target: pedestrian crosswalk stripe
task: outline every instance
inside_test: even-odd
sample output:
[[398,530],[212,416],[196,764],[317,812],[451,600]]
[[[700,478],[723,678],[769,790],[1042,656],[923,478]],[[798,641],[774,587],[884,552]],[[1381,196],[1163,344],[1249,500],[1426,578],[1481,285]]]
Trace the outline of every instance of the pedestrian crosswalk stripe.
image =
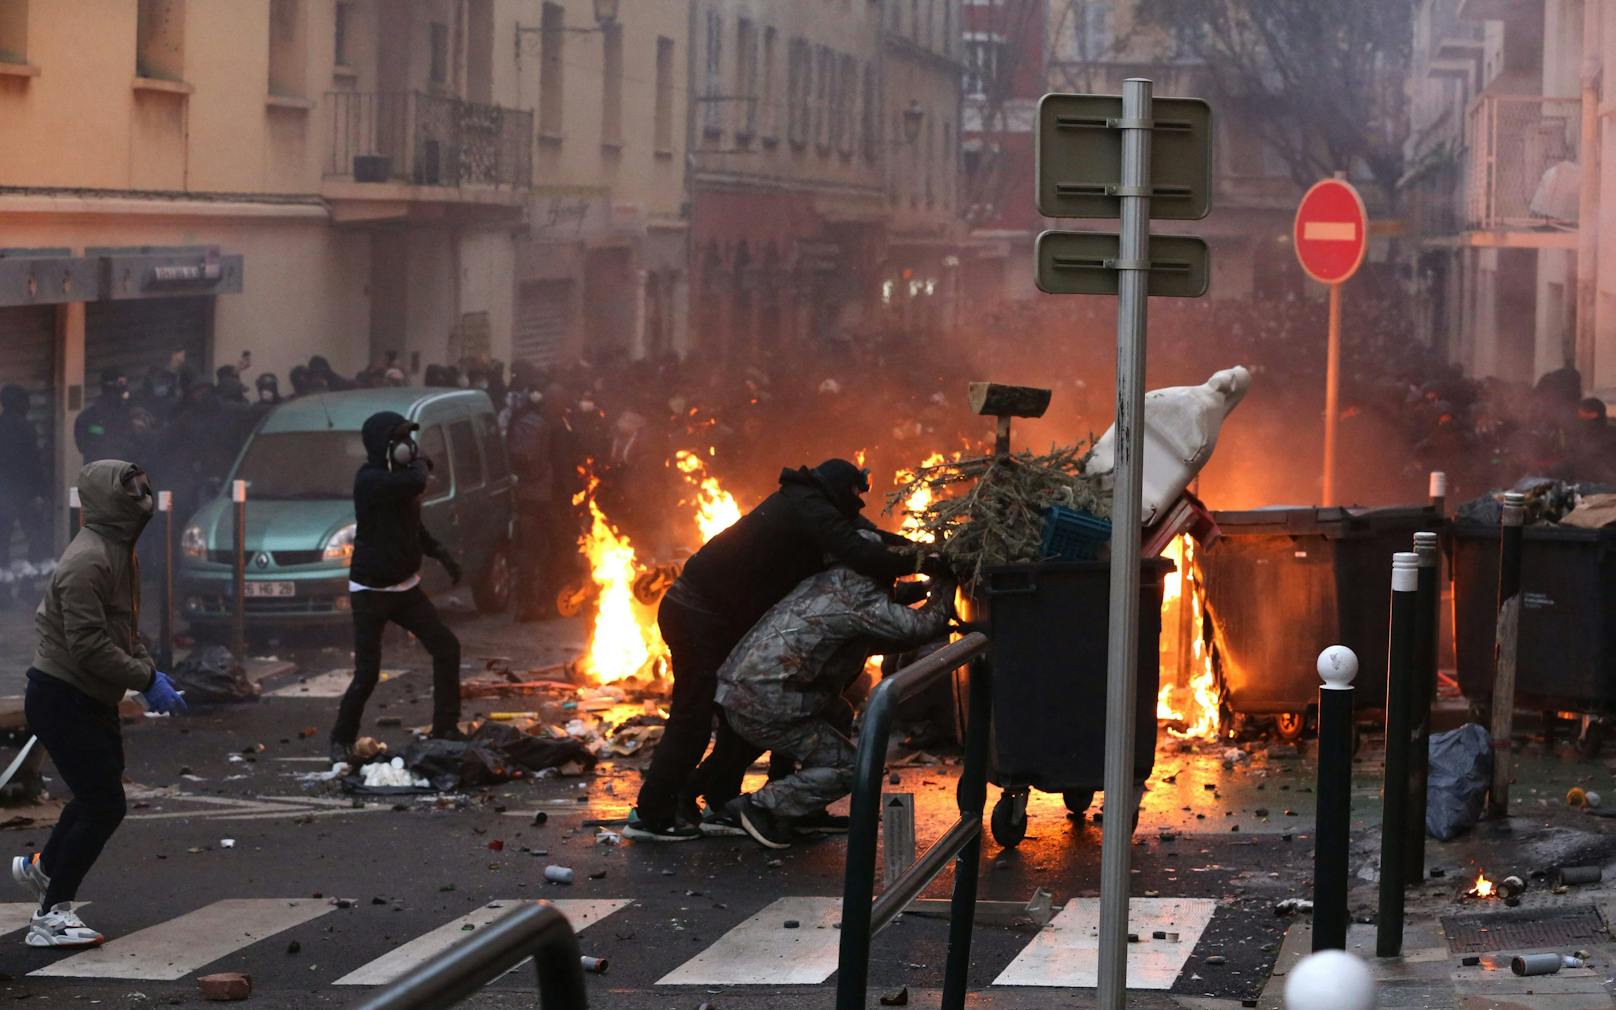
[[[1099,898],[1072,899],[995,979],[994,986],[1030,986],[1092,989],[1097,985],[1098,963]],[[1216,909],[1216,900],[1191,898],[1131,899],[1128,931],[1139,935],[1140,943],[1128,944],[1127,988],[1165,990],[1173,986]],[[1178,933],[1177,941],[1152,939],[1155,931]]]
[[262,939],[312,920],[331,911],[334,905],[322,900],[298,899],[225,899],[151,927],[108,941],[105,945],[61,960],[30,973],[30,977],[106,978],[173,981]]
[[[485,927],[527,903],[529,899],[496,900],[471,913],[456,919],[426,933],[336,980],[335,985],[382,985],[391,982],[432,957],[451,947],[469,934]],[[627,899],[560,899],[553,902],[568,919],[575,931],[580,932],[630,903]]]
[[[354,673],[350,668],[330,671],[303,679],[297,679],[290,683],[266,692],[263,697],[278,698],[334,699],[343,696],[351,682]],[[405,675],[405,670],[387,670],[381,672],[379,682],[384,682]]]
[[[816,985],[824,982],[837,968],[840,931],[834,928],[841,917],[841,899],[829,897],[782,897],[725,934],[722,938],[658,981],[656,985]],[[794,928],[785,928],[785,922],[793,920],[799,924]]]
[[[37,902],[16,902],[14,903],[0,903],[0,935],[8,934],[29,927],[32,915],[40,908]],[[85,907],[89,902],[74,902],[71,906],[76,910]]]

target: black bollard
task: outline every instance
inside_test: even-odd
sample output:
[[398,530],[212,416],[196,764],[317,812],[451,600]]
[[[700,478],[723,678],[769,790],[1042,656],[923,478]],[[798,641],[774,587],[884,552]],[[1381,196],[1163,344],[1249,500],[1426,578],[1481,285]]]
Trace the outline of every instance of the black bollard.
[[1393,554],[1387,680],[1384,777],[1382,792],[1382,829],[1376,953],[1381,957],[1393,957],[1401,954],[1404,916],[1404,864],[1409,803],[1407,785],[1410,768],[1411,699],[1415,660],[1418,614],[1418,556],[1412,553]]
[[1425,822],[1429,768],[1429,743],[1432,705],[1435,697],[1440,598],[1439,587],[1439,535],[1431,531],[1414,534],[1414,550],[1419,559],[1417,591],[1415,660],[1411,679],[1411,712],[1410,773],[1408,779],[1408,817],[1404,866],[1405,884],[1410,887],[1424,880]]
[[1318,711],[1318,766],[1314,884],[1313,951],[1345,948],[1349,920],[1347,906],[1349,842],[1354,726],[1354,690],[1352,683],[1359,669],[1357,656],[1346,646],[1333,646],[1322,651],[1316,666],[1324,684],[1320,687]]
[[246,582],[245,577],[245,538],[247,489],[245,480],[234,480],[232,487],[232,500],[234,507],[234,548],[233,552],[234,580],[234,604],[232,626],[232,646],[236,662],[244,665],[246,656],[245,605]]
[[174,524],[172,491],[157,491],[157,510],[163,517],[163,576],[163,595],[159,634],[158,663],[159,669],[166,671],[172,670],[173,655],[174,580],[173,575],[173,530]]
[[1521,603],[1521,577],[1523,530],[1526,498],[1524,494],[1509,492],[1505,494],[1501,520],[1498,620],[1495,644],[1495,673],[1491,706],[1491,731],[1494,763],[1492,784],[1489,796],[1489,814],[1507,818],[1509,805],[1509,783],[1512,773],[1512,732],[1516,683],[1519,623]]

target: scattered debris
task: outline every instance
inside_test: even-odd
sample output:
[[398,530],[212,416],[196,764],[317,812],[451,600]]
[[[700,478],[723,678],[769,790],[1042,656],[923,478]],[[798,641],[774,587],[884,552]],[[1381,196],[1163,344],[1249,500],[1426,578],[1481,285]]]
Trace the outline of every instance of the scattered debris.
[[569,867],[551,864],[546,866],[544,873],[545,880],[552,883],[570,885],[573,881],[573,870]]
[[1208,966],[1222,966],[1227,964],[1227,958],[1223,955],[1214,954],[1208,956],[1203,963]]
[[202,976],[197,979],[199,991],[203,999],[211,1001],[239,1001],[248,999],[252,995],[253,987],[251,977],[242,973],[228,972]]
[[894,992],[880,996],[879,1003],[882,1006],[907,1006],[909,1002],[909,989],[905,986]]
[[285,952],[289,955],[294,955],[300,953],[302,949],[300,941],[294,939],[289,942]]
[[1274,911],[1276,916],[1289,916],[1304,912],[1311,912],[1313,908],[1313,902],[1307,899],[1297,898],[1284,899],[1275,905]]
[[608,968],[608,959],[583,955],[581,958],[581,964],[584,972],[592,974],[605,974]]
[[223,849],[233,849],[237,841],[233,838],[224,838],[220,840],[220,847]]
[[595,843],[599,845],[615,846],[621,843],[621,836],[619,833],[604,829],[600,829],[595,837]]
[[1556,871],[1555,878],[1560,885],[1580,885],[1598,883],[1602,881],[1602,868],[1598,866],[1573,866],[1560,868]]
[[784,920],[783,927],[786,929],[796,929],[800,927],[800,921],[793,919]]

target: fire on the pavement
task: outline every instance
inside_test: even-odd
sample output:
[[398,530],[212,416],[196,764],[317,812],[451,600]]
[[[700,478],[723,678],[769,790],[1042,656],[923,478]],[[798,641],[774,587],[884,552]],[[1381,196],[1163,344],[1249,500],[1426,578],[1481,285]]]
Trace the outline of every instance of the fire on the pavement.
[[1485,899],[1494,897],[1497,890],[1495,882],[1487,879],[1483,869],[1478,875],[1471,889],[1467,894],[1474,897]]

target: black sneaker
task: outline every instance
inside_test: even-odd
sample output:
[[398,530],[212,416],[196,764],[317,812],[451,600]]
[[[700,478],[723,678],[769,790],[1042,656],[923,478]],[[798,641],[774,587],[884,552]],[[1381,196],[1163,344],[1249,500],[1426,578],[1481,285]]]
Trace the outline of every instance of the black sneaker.
[[751,838],[765,847],[778,850],[790,847],[792,836],[789,827],[769,812],[756,805],[749,795],[743,794],[725,805],[724,813],[739,823]]
[[647,821],[640,818],[637,809],[631,811],[626,825],[622,833],[624,837],[639,841],[656,842],[681,842],[693,840],[703,837],[701,829],[693,825],[677,820],[665,823]]
[[729,814],[727,808],[717,810],[709,809],[703,815],[700,822],[700,829],[703,835],[709,837],[742,837],[748,834],[738,821]]
[[800,817],[794,820],[791,826],[796,833],[803,835],[847,834],[850,828],[850,816],[831,814],[827,809],[822,809],[817,812]]

